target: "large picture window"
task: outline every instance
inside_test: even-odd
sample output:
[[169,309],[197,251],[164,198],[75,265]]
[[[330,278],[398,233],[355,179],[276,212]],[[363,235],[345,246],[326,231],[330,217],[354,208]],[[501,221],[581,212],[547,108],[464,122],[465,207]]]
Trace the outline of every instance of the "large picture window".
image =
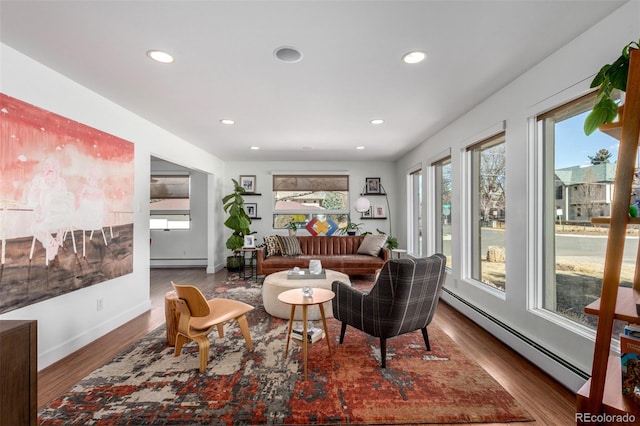
[[155,230],[165,230],[186,229],[190,229],[190,177],[187,173],[186,175],[152,175],[150,183],[150,229]]
[[451,158],[450,156],[432,164],[435,170],[435,197],[434,201],[435,211],[435,228],[436,236],[435,240],[436,246],[436,251],[446,256],[447,260],[447,268],[453,268],[453,261],[451,241],[452,240],[451,227],[452,201],[452,169]]
[[322,231],[327,234],[332,234],[345,227],[349,221],[349,175],[273,175],[274,210],[273,221],[273,228],[278,229],[288,228],[292,221],[299,228],[305,228],[310,222],[326,224]]
[[469,209],[471,233],[470,238],[471,278],[504,292],[506,285],[506,259],[505,242],[506,220],[506,165],[505,132],[501,133],[467,148],[471,167],[470,182],[470,198]]
[[[585,118],[593,106],[594,93],[559,107],[537,117],[538,143],[542,146],[544,183],[543,210],[543,270],[541,284],[541,307],[561,315],[571,320],[595,329],[597,319],[583,314],[583,308],[600,296],[607,239],[607,227],[603,225],[592,225],[591,218],[601,216],[609,216],[615,175],[618,146],[617,140],[598,131],[586,137],[583,128]],[[621,286],[631,286],[637,249],[637,239],[627,238],[621,276]],[[635,182],[631,203],[637,202],[640,191],[639,183]],[[630,232],[637,233],[637,227],[629,226]]]

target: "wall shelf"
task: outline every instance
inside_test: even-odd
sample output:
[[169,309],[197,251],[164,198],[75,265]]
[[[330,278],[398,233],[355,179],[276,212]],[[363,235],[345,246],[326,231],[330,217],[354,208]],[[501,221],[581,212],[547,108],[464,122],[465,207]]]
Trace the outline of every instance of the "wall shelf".
[[[600,127],[600,131],[620,140],[610,218],[594,218],[593,223],[609,224],[601,293],[600,298],[584,308],[585,313],[594,315],[598,317],[591,378],[578,392],[576,412],[597,415],[602,413],[639,415],[640,409],[636,403],[622,395],[621,378],[621,361],[619,356],[610,356],[613,324],[615,319],[640,324],[640,318],[637,305],[640,301],[640,259],[636,261],[636,268],[632,288],[619,287],[620,273],[622,266],[625,241],[627,234],[627,224],[638,224],[638,218],[629,218],[630,196],[633,190],[632,182],[636,167],[635,162],[640,136],[640,125],[638,119],[640,115],[640,50],[630,50],[630,61],[624,109],[618,122],[607,124]],[[587,424],[576,419],[578,425]]]

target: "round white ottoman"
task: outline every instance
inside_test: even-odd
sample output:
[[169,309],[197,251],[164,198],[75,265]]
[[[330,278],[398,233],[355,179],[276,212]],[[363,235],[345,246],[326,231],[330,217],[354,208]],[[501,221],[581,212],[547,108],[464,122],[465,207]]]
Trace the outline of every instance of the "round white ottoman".
[[[281,271],[266,276],[263,284],[262,291],[263,304],[266,312],[273,316],[289,320],[292,306],[283,303],[278,300],[278,295],[285,291],[306,286],[331,290],[331,285],[333,281],[338,280],[351,285],[348,275],[336,271],[325,269],[326,278],[318,279],[289,279],[287,275],[288,271]],[[310,306],[307,312],[308,320],[317,320],[321,319],[320,312],[318,306]],[[325,318],[333,317],[333,313],[331,303],[324,303]],[[302,321],[302,309],[296,309],[294,319],[298,321]]]

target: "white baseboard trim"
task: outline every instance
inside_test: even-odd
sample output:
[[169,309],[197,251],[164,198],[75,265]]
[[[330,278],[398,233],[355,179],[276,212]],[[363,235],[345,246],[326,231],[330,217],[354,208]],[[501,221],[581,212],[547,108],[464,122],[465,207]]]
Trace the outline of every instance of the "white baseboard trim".
[[590,375],[576,366],[561,358],[532,340],[513,329],[488,313],[483,311],[467,302],[458,296],[445,289],[442,294],[441,299],[477,324],[541,369],[569,389],[576,392],[585,382]]
[[38,354],[38,369],[41,370],[58,361],[90,343],[151,309],[151,301],[148,300],[103,322],[88,330],[65,341],[45,352]]
[[207,258],[163,258],[161,259],[150,259],[150,268],[170,268],[174,267],[178,268],[197,267],[207,267]]

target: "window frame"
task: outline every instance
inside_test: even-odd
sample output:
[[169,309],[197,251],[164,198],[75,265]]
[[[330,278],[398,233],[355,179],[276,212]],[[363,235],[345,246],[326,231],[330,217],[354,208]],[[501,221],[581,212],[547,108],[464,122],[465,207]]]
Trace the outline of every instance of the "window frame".
[[[433,210],[432,218],[433,222],[434,247],[434,251],[445,254],[443,249],[444,243],[444,235],[442,227],[442,219],[444,206],[442,202],[442,182],[443,184],[442,174],[443,166],[448,164],[451,168],[451,201],[453,201],[453,161],[450,151],[446,155],[432,161],[430,166],[433,182],[434,192],[432,196]],[[453,241],[453,228],[451,232],[452,239],[451,244],[451,259],[447,263],[446,268],[452,271],[454,262]],[[452,210],[450,213],[450,227],[452,224]],[[450,208],[452,207],[450,203]]]
[[507,139],[506,134],[506,122],[502,121],[501,123],[491,126],[483,132],[469,139],[463,143],[460,151],[461,161],[461,175],[462,197],[463,201],[460,205],[465,207],[460,213],[463,218],[461,225],[460,239],[462,244],[460,252],[460,264],[461,278],[467,283],[502,300],[506,300],[506,261],[505,264],[505,291],[500,290],[488,284],[473,278],[473,257],[474,253],[472,244],[474,244],[472,233],[474,228],[473,221],[477,215],[473,213],[472,209],[477,204],[473,202],[473,160],[472,151],[473,147],[477,146],[499,135],[504,135],[505,153],[506,154]]
[[[272,204],[273,208],[272,221],[272,225],[273,229],[287,229],[291,220],[295,221],[299,228],[305,228],[308,224],[316,219],[324,220],[325,216],[330,218],[335,224],[346,224],[351,221],[350,216],[351,192],[349,187],[350,183],[350,174],[342,172],[302,173],[283,173],[273,173],[272,186]],[[277,192],[310,191],[344,192],[346,201],[343,209],[329,209],[325,210],[303,209],[276,209],[277,200]],[[311,178],[323,179],[336,179],[328,188],[319,188],[307,181]],[[302,179],[301,186],[296,184],[293,180],[288,183],[284,182],[285,179]],[[331,236],[339,230],[330,228],[329,227]]]
[[[149,227],[150,231],[182,231],[191,229],[191,184],[191,174],[184,172],[177,172],[173,173],[164,171],[166,172],[151,173],[150,178],[150,192]],[[151,198],[153,195],[154,178],[171,178],[175,179],[180,178],[186,178],[187,189],[186,193],[182,192],[175,192],[172,196]],[[173,209],[169,208],[161,209],[155,209],[151,207],[155,200],[170,200],[173,199],[186,199],[189,203],[189,209]],[[165,220],[166,225],[162,227],[154,225],[160,220]]]
[[[407,246],[408,254],[417,257],[422,257],[424,248],[424,203],[424,171],[421,164],[417,164],[407,171]],[[416,179],[417,175],[420,178]]]
[[[528,127],[530,167],[533,172],[528,174],[530,191],[529,202],[531,206],[530,212],[536,218],[530,222],[528,231],[530,246],[529,264],[534,265],[528,274],[527,307],[528,311],[570,332],[583,337],[593,339],[595,335],[595,329],[574,320],[565,315],[546,307],[550,291],[556,291],[556,266],[555,221],[552,217],[554,212],[556,199],[556,190],[549,190],[549,176],[555,173],[555,126],[553,133],[553,145],[548,139],[550,129],[545,129],[545,118],[552,115],[557,111],[570,110],[572,104],[589,103],[589,98],[593,98],[597,92],[585,87],[574,87],[579,91],[571,95],[564,91],[549,99],[535,110],[529,111]],[[545,285],[551,280],[555,283],[552,289]],[[548,247],[549,238],[554,240],[553,248]],[[566,119],[585,111],[574,114],[567,113]],[[547,226],[551,221],[555,226]]]

